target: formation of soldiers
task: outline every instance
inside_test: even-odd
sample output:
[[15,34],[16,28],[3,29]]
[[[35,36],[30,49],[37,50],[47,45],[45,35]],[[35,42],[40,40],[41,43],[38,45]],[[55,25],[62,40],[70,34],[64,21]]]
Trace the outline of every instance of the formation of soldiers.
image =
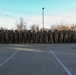
[[20,31],[14,30],[16,31],[8,30],[0,30],[0,43],[4,43],[2,44],[8,43],[15,44],[13,43],[17,44],[21,44],[32,43],[76,43],[76,30],[72,31],[73,30],[58,31],[59,30],[50,31],[52,30],[45,31],[39,30],[41,31],[34,31],[28,30]]

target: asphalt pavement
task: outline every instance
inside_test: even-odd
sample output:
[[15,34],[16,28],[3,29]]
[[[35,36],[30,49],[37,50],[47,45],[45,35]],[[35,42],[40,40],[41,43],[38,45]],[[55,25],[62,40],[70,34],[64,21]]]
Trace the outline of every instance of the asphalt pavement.
[[76,75],[76,44],[0,44],[0,75]]

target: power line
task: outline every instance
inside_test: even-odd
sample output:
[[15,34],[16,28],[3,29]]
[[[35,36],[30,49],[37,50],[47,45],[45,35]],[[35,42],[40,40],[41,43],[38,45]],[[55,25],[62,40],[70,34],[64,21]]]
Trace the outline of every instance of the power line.
[[[1,13],[0,14],[4,16],[5,15],[7,17],[17,18],[21,18],[22,17],[18,17],[5,14]],[[30,19],[23,18],[26,20],[29,20],[34,21],[41,22],[41,21]]]
[[[0,14],[0,15],[7,16],[5,17],[17,18],[17,19],[22,18],[21,16],[17,17],[19,16],[12,16],[7,14],[1,13]],[[28,19],[24,18],[24,19],[33,21],[40,22],[41,22],[41,21],[30,19]],[[49,23],[51,22],[47,22],[45,23]]]
[[[19,12],[24,13],[37,14],[43,14],[41,13],[35,12],[23,11],[17,10],[5,9],[0,9],[6,11]],[[63,15],[51,14],[45,13],[45,15],[53,16],[60,17],[65,17],[76,18],[76,16],[71,16]]]
[[[0,14],[9,18],[9,17],[14,18],[20,19],[21,17],[12,16],[7,14],[0,13]],[[42,23],[42,21],[32,19],[22,18],[28,21],[32,21],[40,23]],[[45,22],[46,24],[50,24],[50,22]]]
[[[14,18],[16,18],[19,19],[23,17],[12,16],[7,14],[1,13],[0,14],[1,15],[5,16],[9,18],[9,17]],[[32,19],[22,18],[28,21],[32,21],[40,23],[42,23],[42,20],[40,21]],[[51,24],[51,22],[46,22],[45,20],[45,24]]]
[[19,17],[12,16],[7,14],[1,13],[0,14],[1,15],[8,17],[19,18]]
[[17,12],[26,13],[37,14],[42,14],[40,13],[34,12],[24,11],[16,10],[6,9],[2,9],[0,10],[8,11]]

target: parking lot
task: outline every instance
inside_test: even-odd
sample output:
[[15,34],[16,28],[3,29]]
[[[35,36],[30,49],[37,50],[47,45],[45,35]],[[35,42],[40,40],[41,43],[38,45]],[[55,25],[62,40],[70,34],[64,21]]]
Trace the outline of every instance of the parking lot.
[[76,75],[76,44],[0,44],[0,75]]

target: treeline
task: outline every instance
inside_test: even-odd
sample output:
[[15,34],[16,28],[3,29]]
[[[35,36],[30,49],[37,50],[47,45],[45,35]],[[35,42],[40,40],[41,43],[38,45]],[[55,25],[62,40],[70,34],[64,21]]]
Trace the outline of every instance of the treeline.
[[[44,28],[44,30],[51,30],[52,31],[57,30],[61,31],[59,30],[76,30],[76,24],[70,24],[72,25],[66,24],[64,24],[63,22],[60,24],[54,25],[50,25],[50,27],[48,28]],[[20,18],[18,22],[17,20],[15,24],[16,25],[15,29],[19,31],[26,30],[28,30],[27,25],[28,27],[27,22],[26,24],[23,18]],[[36,31],[43,30],[42,28],[39,28],[39,25],[33,24],[34,25],[30,25],[29,29],[32,30]],[[0,30],[7,30],[9,29],[5,28],[1,27]],[[15,28],[11,29],[11,30],[15,30],[13,29]]]

